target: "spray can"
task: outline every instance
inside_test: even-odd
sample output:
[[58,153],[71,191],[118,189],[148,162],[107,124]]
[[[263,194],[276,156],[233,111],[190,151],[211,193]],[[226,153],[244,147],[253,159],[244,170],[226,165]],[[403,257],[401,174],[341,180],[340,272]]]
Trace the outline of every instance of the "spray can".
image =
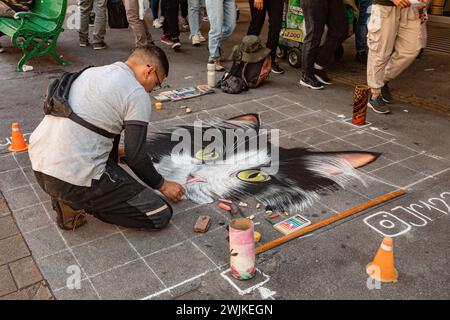
[[370,93],[370,88],[365,85],[357,85],[355,89],[353,112],[352,123],[356,125],[365,125],[366,119],[367,104],[369,99]]
[[212,89],[213,88],[216,86],[216,76],[215,63],[208,63],[207,66],[207,81],[208,87]]
[[254,226],[252,220],[245,218],[238,218],[233,220],[232,220],[229,226],[230,261],[231,273],[233,277],[239,280],[247,280],[253,278],[255,275],[256,252],[254,240]]

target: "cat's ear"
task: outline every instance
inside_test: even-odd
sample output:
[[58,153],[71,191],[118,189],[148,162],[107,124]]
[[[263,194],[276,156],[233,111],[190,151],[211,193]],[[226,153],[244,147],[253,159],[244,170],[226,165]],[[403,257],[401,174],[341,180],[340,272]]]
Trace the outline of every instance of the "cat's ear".
[[243,122],[255,127],[259,128],[260,126],[260,118],[258,114],[250,113],[249,114],[245,114],[230,118],[226,121],[234,121]]
[[[380,155],[380,153],[364,152],[365,151],[357,152],[359,151],[352,152],[344,152],[332,153],[333,156],[346,161],[348,163],[354,168],[359,168],[369,164],[376,160]],[[334,174],[338,174],[343,173],[341,169],[333,166],[328,173]]]

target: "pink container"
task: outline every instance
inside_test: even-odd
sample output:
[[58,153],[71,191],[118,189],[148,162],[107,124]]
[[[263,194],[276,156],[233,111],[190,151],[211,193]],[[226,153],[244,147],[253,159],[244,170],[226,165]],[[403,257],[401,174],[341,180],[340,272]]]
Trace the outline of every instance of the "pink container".
[[255,275],[255,257],[254,228],[253,222],[249,219],[243,218],[239,218],[231,221],[229,228],[230,258],[230,264],[232,276],[239,280],[247,280],[253,278]]

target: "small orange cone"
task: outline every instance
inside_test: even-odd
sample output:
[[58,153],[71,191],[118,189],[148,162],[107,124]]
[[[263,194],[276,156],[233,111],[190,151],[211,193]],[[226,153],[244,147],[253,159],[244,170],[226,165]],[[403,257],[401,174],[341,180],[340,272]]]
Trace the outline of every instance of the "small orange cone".
[[398,273],[394,266],[393,239],[389,237],[385,237],[383,240],[381,245],[377,252],[375,257],[373,261],[367,265],[366,270],[369,275],[374,279],[383,282],[396,282],[398,278]]
[[27,145],[23,136],[20,130],[19,125],[18,123],[13,123],[12,126],[11,144],[8,150],[12,152],[17,152],[24,151],[28,149],[28,145]]

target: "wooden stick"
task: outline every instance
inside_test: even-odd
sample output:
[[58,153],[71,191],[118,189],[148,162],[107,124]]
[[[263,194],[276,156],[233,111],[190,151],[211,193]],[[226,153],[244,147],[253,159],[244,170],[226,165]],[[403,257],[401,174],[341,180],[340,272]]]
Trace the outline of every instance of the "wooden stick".
[[342,219],[370,208],[403,195],[406,194],[406,190],[402,189],[397,190],[379,197],[362,204],[356,207],[349,209],[331,217],[310,225],[304,228],[286,235],[280,237],[274,240],[259,246],[256,249],[256,253],[258,254],[281,245],[289,241],[335,222]]

